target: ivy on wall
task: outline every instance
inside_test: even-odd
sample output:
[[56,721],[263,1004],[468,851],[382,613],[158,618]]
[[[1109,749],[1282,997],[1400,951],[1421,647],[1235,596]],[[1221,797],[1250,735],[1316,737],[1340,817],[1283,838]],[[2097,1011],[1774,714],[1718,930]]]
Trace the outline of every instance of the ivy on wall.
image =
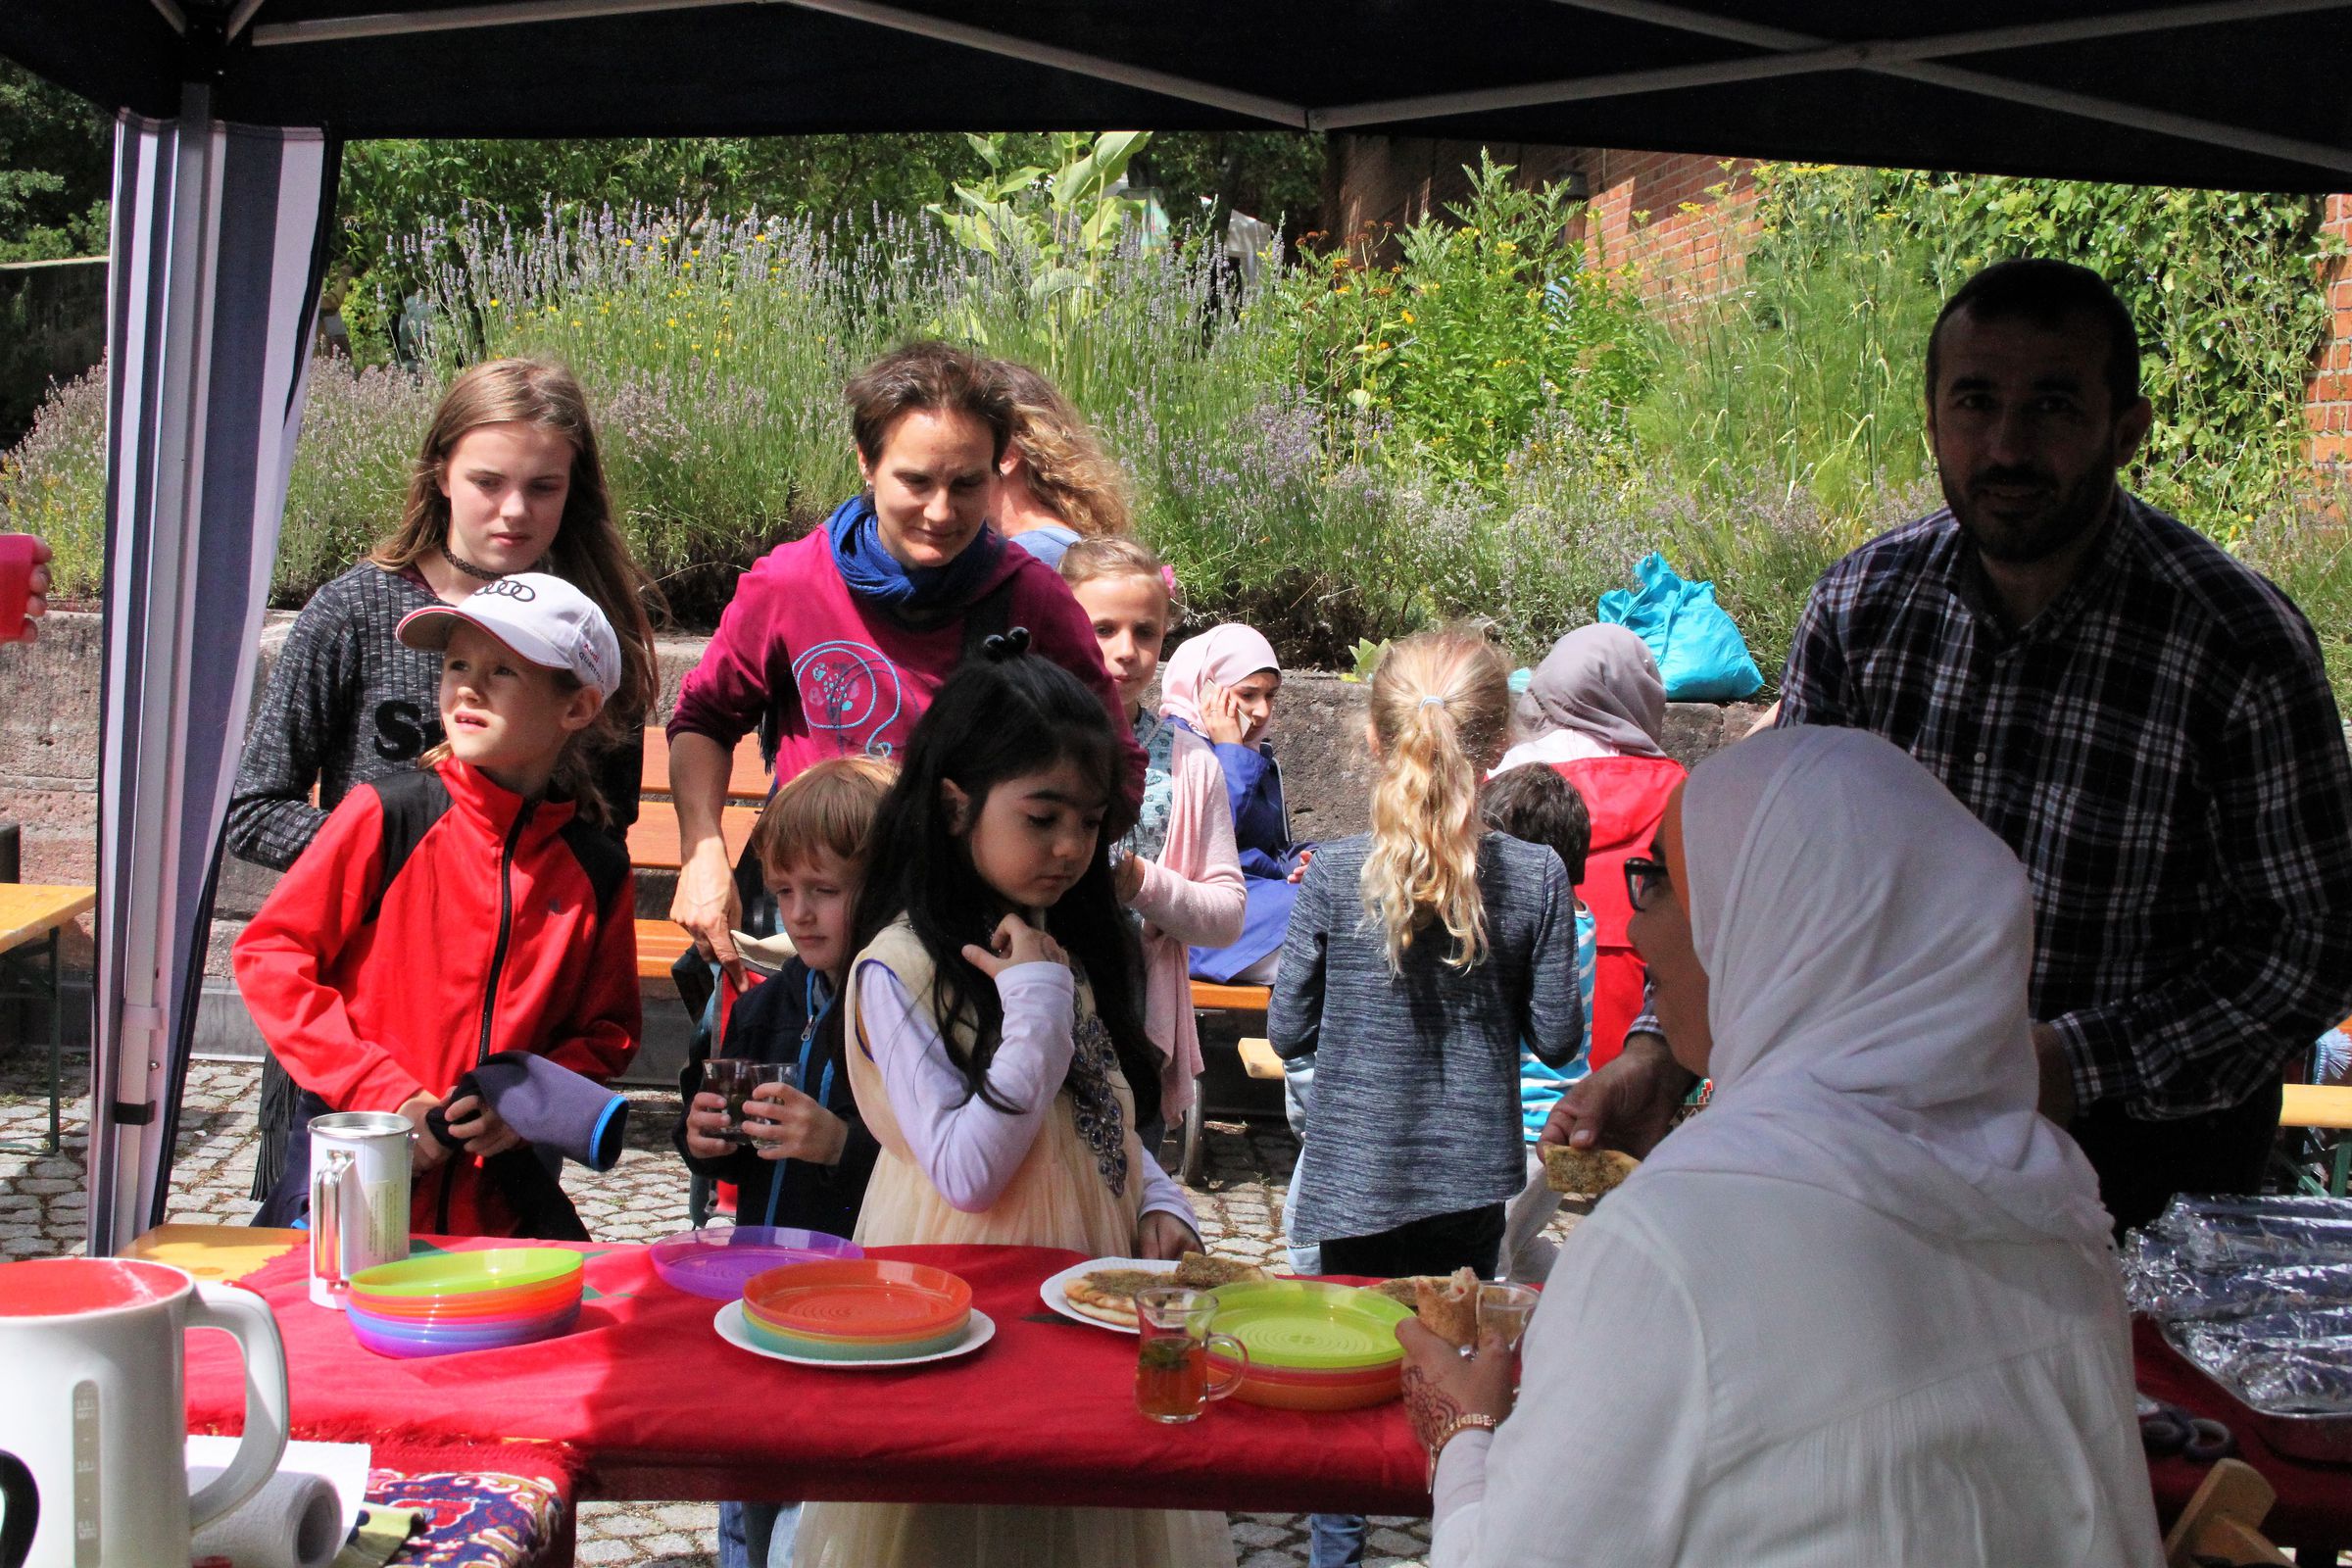
[[2322,230],[2324,198],[1910,172],[1779,165],[1762,170],[1751,277],[1813,268],[1829,236],[1847,234],[1858,212],[1907,241],[1925,273],[1919,280],[1940,297],[1991,261],[2030,255],[2074,260],[2108,278],[2132,314],[2141,334],[2143,386],[2158,416],[2134,484],[2159,504],[2195,514],[2199,525],[2228,534],[2281,505],[2281,487],[2301,471],[2306,385],[2330,330],[2323,270],[2344,248]]

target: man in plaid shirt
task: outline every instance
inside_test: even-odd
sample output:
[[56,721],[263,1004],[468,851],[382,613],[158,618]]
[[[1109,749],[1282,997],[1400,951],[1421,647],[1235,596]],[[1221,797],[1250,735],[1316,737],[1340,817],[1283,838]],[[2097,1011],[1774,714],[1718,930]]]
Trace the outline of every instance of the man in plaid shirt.
[[[1930,338],[1928,416],[1947,509],[1871,541],[1833,566],[1814,589],[1790,649],[1778,721],[1865,727],[1903,746],[2021,856],[2034,888],[2036,947],[2031,997],[2045,1113],[2071,1129],[2092,1162],[2118,1228],[2151,1219],[2177,1191],[2255,1191],[2278,1118],[2280,1068],[2352,1005],[2352,761],[2313,630],[2286,596],[2207,539],[2125,492],[2116,481],[2151,424],[2131,317],[2098,275],[2063,263],[2025,260],[1987,268],[1952,296]],[[1639,1147],[1663,1128],[1663,1112],[1687,1082],[1652,1032],[1616,1080],[1573,1092],[1548,1136],[1590,1131]]]

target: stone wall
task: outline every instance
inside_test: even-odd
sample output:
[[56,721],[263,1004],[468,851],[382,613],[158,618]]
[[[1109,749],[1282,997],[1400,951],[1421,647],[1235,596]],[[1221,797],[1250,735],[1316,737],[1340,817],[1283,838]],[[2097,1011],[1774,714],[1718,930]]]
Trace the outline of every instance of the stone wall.
[[[62,612],[47,618],[37,642],[0,648],[0,818],[24,824],[24,880],[87,884],[95,878],[101,626],[96,614]],[[1320,841],[1363,830],[1372,779],[1364,742],[1367,687],[1330,674],[1298,671],[1287,680],[1274,732],[1298,837]],[[275,874],[229,857],[221,868],[207,973],[225,983],[229,945],[275,882]],[[1671,705],[1669,750],[1690,762],[1746,731],[1762,710],[1752,706]],[[662,717],[705,646],[699,637],[662,641]],[[673,878],[658,873],[639,877],[639,911],[650,918],[667,912]],[[258,680],[264,682],[284,642],[291,615],[273,612],[262,636]],[[81,939],[68,955],[73,968],[87,971],[87,917]]]

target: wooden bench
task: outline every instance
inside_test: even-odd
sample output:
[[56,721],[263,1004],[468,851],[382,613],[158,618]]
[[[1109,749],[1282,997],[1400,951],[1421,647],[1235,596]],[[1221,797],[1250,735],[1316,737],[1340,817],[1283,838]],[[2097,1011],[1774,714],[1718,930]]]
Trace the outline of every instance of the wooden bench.
[[1264,1080],[1280,1080],[1286,1075],[1282,1059],[1273,1050],[1268,1040],[1258,1037],[1245,1037],[1238,1042],[1238,1051],[1245,1068],[1250,1078]]
[[1191,982],[1191,998],[1196,1011],[1225,1011],[1264,1013],[1270,1003],[1270,989],[1262,986],[1217,984],[1197,979]]
[[[756,804],[763,802],[769,792],[769,771],[760,753],[757,734],[743,736],[734,750],[725,795],[728,802]],[[649,726],[643,732],[642,796],[668,798],[671,794],[669,748],[664,729]]]
[[[664,803],[654,803],[629,828],[626,844],[633,869],[676,872],[682,864],[682,846],[676,812]],[[721,830],[731,864],[740,858],[760,815],[756,808],[736,806],[721,808]]]
[[[2283,1086],[2280,1124],[2284,1128],[2352,1134],[2352,1085],[2328,1086],[2290,1084]],[[2328,1194],[2342,1198],[2352,1186],[2352,1137],[2339,1137],[2329,1152]]]

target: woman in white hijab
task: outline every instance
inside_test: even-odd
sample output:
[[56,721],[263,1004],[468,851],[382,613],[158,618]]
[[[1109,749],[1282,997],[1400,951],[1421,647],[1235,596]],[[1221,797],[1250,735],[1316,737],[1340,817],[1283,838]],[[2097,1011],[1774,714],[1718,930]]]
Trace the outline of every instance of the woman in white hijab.
[[1492,1340],[1467,1361],[1414,1324],[1405,1324],[1407,1408],[1436,1456],[1434,1565],[1880,1563],[2152,1565],[2162,1560],[2134,1409],[2128,1328],[2093,1175],[2076,1148],[2038,1114],[2026,1004],[2031,914],[2025,874],[2011,853],[1901,750],[1859,730],[1795,728],[1750,739],[1700,765],[1666,814],[1658,861],[1633,861],[1635,927],[1678,1058],[1715,1079],[1714,1099],[1570,1235],[1531,1326],[1515,1413],[1508,1353]]

